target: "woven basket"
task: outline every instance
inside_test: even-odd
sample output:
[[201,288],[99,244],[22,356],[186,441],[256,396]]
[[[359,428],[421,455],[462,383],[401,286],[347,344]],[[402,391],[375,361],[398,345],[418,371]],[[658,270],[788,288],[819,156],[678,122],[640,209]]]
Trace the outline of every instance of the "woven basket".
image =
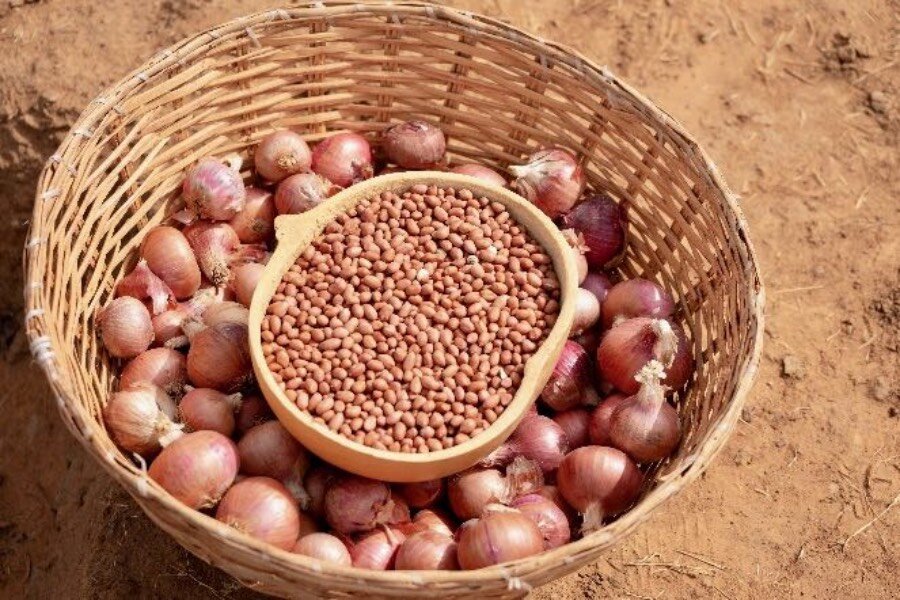
[[[516,596],[597,559],[703,471],[731,433],[756,372],[762,342],[764,294],[742,212],[712,162],[677,122],[606,70],[569,49],[537,38],[496,20],[419,2],[353,2],[269,11],[216,27],[167,49],[94,100],[48,164],[40,180],[29,240],[25,249],[27,329],[33,355],[48,376],[66,425],[117,481],[125,487],[150,518],[192,552],[258,590],[285,597],[421,597],[425,595],[492,598]],[[146,476],[140,465],[117,449],[104,429],[100,411],[114,385],[117,365],[105,355],[94,331],[94,312],[110,300],[114,282],[132,266],[143,233],[178,209],[178,188],[187,165],[204,155],[246,151],[273,128],[292,127],[314,142],[337,130],[356,130],[374,139],[389,122],[415,117],[439,119],[453,156],[498,167],[516,162],[538,147],[557,143],[579,152],[591,187],[605,191],[628,207],[631,225],[629,250],[621,269],[625,275],[655,278],[676,296],[699,364],[686,394],[677,399],[686,434],[677,454],[654,470],[641,501],[625,515],[590,536],[550,552],[497,567],[467,572],[371,572],[325,565],[266,546],[178,503]]]

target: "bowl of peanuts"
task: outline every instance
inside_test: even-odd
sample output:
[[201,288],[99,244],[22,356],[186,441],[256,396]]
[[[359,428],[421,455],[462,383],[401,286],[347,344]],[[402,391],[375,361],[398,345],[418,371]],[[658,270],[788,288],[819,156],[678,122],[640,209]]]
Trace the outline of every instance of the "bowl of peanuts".
[[462,471],[503,443],[543,389],[565,342],[574,316],[573,297],[578,285],[574,258],[558,227],[540,210],[517,194],[465,175],[425,171],[384,175],[355,185],[307,213],[277,217],[278,248],[266,266],[251,303],[249,323],[251,357],[262,392],[283,425],[312,452],[340,468],[370,477],[395,482],[424,481]]

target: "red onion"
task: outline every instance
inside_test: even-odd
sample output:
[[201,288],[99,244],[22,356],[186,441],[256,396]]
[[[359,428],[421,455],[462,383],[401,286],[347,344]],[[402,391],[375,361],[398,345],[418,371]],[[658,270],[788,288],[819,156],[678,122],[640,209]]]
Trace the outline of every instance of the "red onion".
[[301,173],[290,177],[279,184],[275,197],[275,204],[278,214],[301,214],[316,207],[340,189],[322,176],[312,173]]
[[383,148],[385,153],[390,161],[406,169],[427,169],[441,162],[444,157],[446,149],[446,143],[444,134],[440,129],[424,121],[414,120],[394,125],[386,130],[383,137]]
[[335,536],[325,533],[316,532],[301,537],[296,543],[293,549],[294,553],[311,557],[322,561],[349,567],[352,563],[352,558],[345,544],[340,539]]
[[339,532],[346,534],[369,531],[381,524],[386,524],[392,520],[394,505],[388,485],[382,482],[351,475],[346,475],[333,481],[326,491],[324,511],[326,519],[330,526]]
[[595,295],[591,292],[583,288],[578,288],[574,299],[575,305],[575,313],[570,332],[572,336],[577,335],[594,326],[597,322],[600,316],[600,305]]
[[612,446],[620,449],[639,462],[650,462],[660,460],[670,455],[680,441],[681,433],[679,417],[676,411],[665,399],[665,391],[658,381],[663,375],[661,365],[652,361],[638,375],[641,385],[639,392],[621,402],[612,414],[609,427],[609,436]]
[[246,191],[239,173],[218,159],[212,158],[203,158],[187,172],[183,186],[183,196],[187,209],[201,218],[219,221],[228,221],[243,209],[246,197]]
[[601,527],[604,517],[613,516],[627,509],[636,500],[643,484],[643,474],[625,453],[613,448],[598,446],[586,446],[575,450],[568,454],[557,472],[557,487],[567,502],[584,515],[583,531],[589,532]]
[[241,393],[227,395],[212,389],[200,388],[194,388],[183,397],[179,405],[179,413],[184,424],[190,431],[207,430],[216,431],[227,436],[231,436],[235,428],[234,414],[241,404]]
[[272,239],[274,234],[274,220],[276,213],[272,192],[253,187],[247,187],[245,207],[228,222],[237,235],[241,243],[248,244],[266,243]]
[[430,506],[436,502],[440,497],[443,491],[443,480],[440,479],[421,482],[404,484],[399,487],[400,493],[411,508],[422,508]]
[[219,302],[213,303],[205,309],[202,315],[202,322],[207,327],[212,327],[221,323],[235,323],[247,326],[249,319],[249,310],[243,305],[239,303],[230,301]]
[[318,518],[324,518],[325,514],[325,495],[327,490],[335,479],[342,475],[340,471],[329,465],[325,464],[320,464],[309,469],[304,478],[304,486],[309,496],[308,512]]
[[627,397],[621,394],[613,394],[605,399],[593,412],[591,415],[589,426],[589,432],[590,442],[595,445],[604,446],[608,446],[612,445],[609,435],[610,423],[613,412],[616,410]]
[[524,417],[507,441],[488,455],[480,464],[487,466],[506,465],[519,455],[538,464],[543,472],[547,473],[556,469],[569,449],[565,433],[561,427],[550,418],[539,415],[530,415]]
[[[251,475],[270,477],[286,484],[297,484],[302,489],[302,478],[309,466],[309,457],[298,441],[277,421],[269,421],[249,429],[238,442],[238,448],[241,458],[242,472]],[[289,489],[294,496],[305,496],[305,492],[300,492],[289,485]]]
[[176,300],[170,287],[151,271],[147,264],[146,260],[141,259],[130,274],[119,281],[115,289],[116,296],[127,296],[142,300],[150,299],[152,306],[152,312],[155,316],[166,310],[170,303]]
[[257,263],[249,263],[235,267],[232,271],[234,278],[232,285],[234,289],[236,297],[243,305],[249,307],[251,303],[254,292],[258,284],[265,267],[264,265]]
[[147,383],[138,383],[112,394],[103,412],[104,420],[114,442],[124,450],[146,456],[159,450],[162,445],[169,443],[181,435],[181,427],[174,422],[177,410],[174,402],[160,387]]
[[478,569],[538,554],[544,550],[544,537],[531,518],[517,510],[504,507],[495,508],[491,507],[481,518],[466,522],[460,529],[458,547],[458,562],[463,569]]
[[150,313],[140,300],[127,296],[123,296],[115,299],[98,313],[97,322],[104,345],[111,355],[118,358],[132,358],[148,349],[154,338]]
[[152,348],[140,354],[129,362],[122,371],[119,384],[121,389],[129,388],[141,383],[149,383],[161,388],[168,394],[172,396],[181,396],[187,378],[186,357],[177,351],[166,348]]
[[294,174],[309,170],[312,162],[312,154],[309,147],[301,135],[289,130],[279,130],[268,135],[262,139],[255,150],[254,161],[257,173],[269,182],[277,183]]
[[579,285],[583,288],[594,294],[597,299],[602,311],[602,307],[613,284],[609,277],[605,273],[589,272],[584,281]]
[[575,408],[554,414],[553,419],[565,434],[569,450],[573,449],[586,445],[590,443],[589,434],[590,412],[584,408]]
[[394,568],[395,558],[399,547],[407,537],[398,529],[381,525],[378,529],[363,534],[348,546],[352,559],[352,565],[358,568],[376,570],[388,570]]
[[586,255],[589,266],[593,269],[603,269],[615,265],[624,253],[627,225],[625,210],[605,194],[597,194],[589,197],[574,207],[563,219],[565,227],[572,228],[581,233],[588,248]]
[[247,327],[241,324],[226,322],[205,329],[194,336],[187,358],[187,365],[189,380],[197,387],[210,388],[225,392],[235,392],[252,380],[252,366],[250,358]]
[[427,530],[432,530],[449,536],[453,536],[456,529],[456,524],[452,517],[441,509],[433,509],[429,508],[418,511],[414,516],[410,524],[401,527],[407,535],[411,535],[417,532]]
[[694,361],[690,344],[687,338],[680,327],[675,327],[674,329],[677,339],[677,349],[673,360],[671,364],[666,370],[666,376],[662,382],[667,388],[674,390],[679,390],[686,384],[694,369]]
[[149,469],[149,477],[154,480],[174,497],[190,508],[201,509],[215,506],[234,480],[238,472],[239,458],[236,446],[230,439],[218,433],[210,431],[200,431],[184,435],[167,446],[152,463]]
[[540,495],[554,503],[566,516],[570,527],[570,531],[573,531],[578,521],[578,513],[574,510],[572,506],[567,503],[560,493],[558,487],[551,485],[544,485],[534,493]]
[[240,531],[283,550],[293,549],[298,537],[300,524],[299,513],[294,500],[283,485],[273,479],[265,477],[250,477],[239,482],[229,489],[222,499],[216,511],[216,519]]
[[511,503],[511,507],[518,510],[533,521],[542,534],[544,542],[544,549],[550,550],[568,543],[571,538],[571,531],[568,517],[553,501],[538,493],[534,493],[517,498]]
[[536,152],[529,156],[527,164],[508,167],[516,178],[512,187],[524,197],[533,203],[551,218],[555,218],[570,210],[575,204],[585,185],[585,178],[582,169],[575,156],[567,150],[560,148],[551,148]]
[[571,339],[580,345],[586,352],[590,363],[593,362],[593,357],[596,356],[596,351],[602,337],[598,327],[591,327]]
[[181,231],[172,227],[164,226],[158,226],[148,232],[141,245],[141,256],[146,262],[151,271],[167,284],[178,299],[184,299],[189,298],[195,294],[201,285],[201,275],[197,260],[189,243]]
[[590,385],[588,369],[590,364],[589,357],[583,348],[576,342],[572,340],[567,340],[550,377],[541,394],[542,401],[554,410],[559,411],[567,410],[581,405],[583,400],[583,390]]
[[269,406],[265,400],[259,396],[255,395],[245,396],[238,411],[235,416],[235,429],[240,434],[244,434],[255,426],[262,424],[275,418]]
[[208,306],[217,300],[214,288],[199,291],[190,301],[180,303],[174,308],[163,312],[153,317],[152,322],[156,343],[165,345],[170,348],[182,347],[188,345],[188,340],[182,328],[183,324],[190,319],[197,319]]
[[568,243],[571,249],[576,263],[579,286],[584,282],[588,274],[588,264],[585,255],[588,249],[585,242],[582,234],[572,229],[566,229],[561,232],[563,236]]
[[495,503],[506,504],[517,496],[534,491],[543,484],[542,472],[537,464],[518,456],[507,468],[506,477],[498,470],[491,468],[474,468],[456,475],[448,480],[448,498],[450,507],[458,519],[465,520],[480,516],[487,505]]
[[313,151],[312,162],[312,170],[338,186],[345,187],[369,178],[373,175],[372,155],[370,146],[366,139],[359,134],[347,132],[333,135],[323,140],[316,145]]
[[231,267],[248,262],[261,262],[266,259],[267,253],[264,246],[258,245],[242,245],[235,231],[227,223],[213,223],[198,221],[185,228],[184,233],[198,259],[202,272],[214,285],[221,287],[227,284],[231,278]]
[[470,176],[481,180],[489,184],[495,185],[499,187],[507,187],[507,182],[505,178],[494,170],[479,164],[463,164],[450,169],[451,172]]
[[605,328],[611,328],[617,320],[622,320],[634,317],[645,317],[664,318],[670,316],[674,309],[674,303],[671,296],[657,284],[645,279],[635,278],[620,282],[610,289],[602,308],[602,321]]
[[457,559],[457,544],[452,537],[433,530],[426,530],[410,535],[400,546],[396,555],[395,570],[459,570],[459,565]]
[[657,360],[666,368],[672,364],[677,348],[677,338],[670,323],[663,319],[655,319],[644,317],[638,317],[623,321],[605,333],[597,352],[597,365],[603,377],[618,389],[628,394],[635,394],[641,385],[634,378],[642,368],[651,360]]

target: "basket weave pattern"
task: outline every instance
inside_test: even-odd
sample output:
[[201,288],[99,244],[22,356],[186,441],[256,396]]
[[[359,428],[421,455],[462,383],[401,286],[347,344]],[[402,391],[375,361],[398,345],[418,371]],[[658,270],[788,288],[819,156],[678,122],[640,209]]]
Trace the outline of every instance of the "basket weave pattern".
[[[93,101],[48,164],[40,180],[29,240],[25,250],[27,328],[33,354],[51,382],[63,418],[70,430],[138,502],[151,519],[191,551],[258,590],[286,597],[348,597],[355,594],[416,598],[428,593],[459,597],[514,597],[590,562],[645,521],[654,510],[702,472],[731,432],[756,373],[761,347],[764,294],[741,210],[711,161],[678,123],[606,70],[569,49],[536,38],[496,20],[418,2],[335,2],[260,13],[219,26],[167,49]],[[677,453],[655,469],[643,498],[632,510],[598,532],[551,552],[498,567],[468,572],[371,572],[312,563],[309,559],[272,549],[172,499],[110,441],[100,415],[119,368],[104,353],[93,328],[95,311],[110,300],[114,283],[133,266],[142,233],[179,209],[179,186],[186,167],[203,155],[247,154],[261,137],[276,128],[292,127],[313,142],[342,129],[374,136],[390,122],[415,117],[440,120],[452,157],[502,168],[541,146],[557,144],[576,150],[584,161],[590,187],[607,192],[627,207],[631,224],[629,247],[621,272],[656,279],[675,295],[699,364],[687,392],[677,399],[686,435]]]

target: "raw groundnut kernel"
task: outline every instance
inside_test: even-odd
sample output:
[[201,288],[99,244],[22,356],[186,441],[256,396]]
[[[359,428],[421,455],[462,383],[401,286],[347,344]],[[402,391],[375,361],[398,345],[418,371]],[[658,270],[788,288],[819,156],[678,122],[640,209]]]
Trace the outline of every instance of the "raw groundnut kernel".
[[337,218],[307,248],[283,278],[271,300],[262,327],[262,345],[267,364],[288,398],[326,427],[350,439],[378,449],[422,453],[452,447],[480,434],[503,413],[521,382],[524,365],[542,343],[555,322],[559,308],[559,283],[549,256],[513,218],[502,204],[475,197],[469,190],[419,185],[402,194],[387,192],[360,202],[354,210]]

